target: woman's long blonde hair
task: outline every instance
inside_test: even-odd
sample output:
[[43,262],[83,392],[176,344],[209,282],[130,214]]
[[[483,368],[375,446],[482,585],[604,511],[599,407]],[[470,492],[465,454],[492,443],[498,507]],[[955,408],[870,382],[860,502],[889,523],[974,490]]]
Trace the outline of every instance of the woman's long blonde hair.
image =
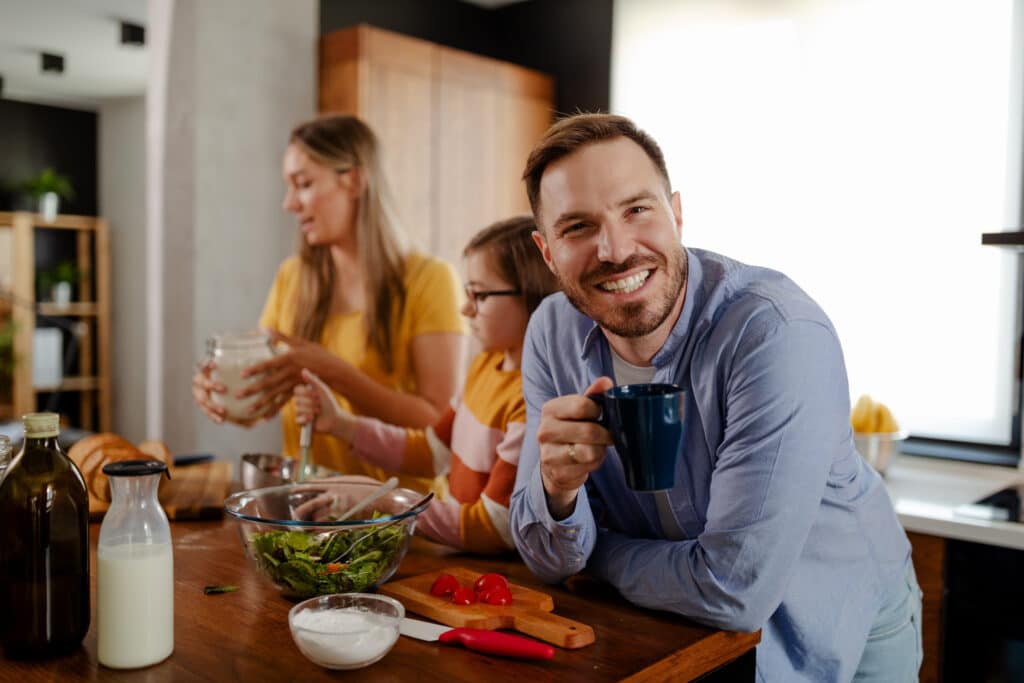
[[[316,162],[337,171],[358,167],[362,174],[364,189],[359,199],[355,230],[355,241],[359,263],[362,267],[367,303],[364,316],[369,346],[378,352],[387,371],[393,368],[393,343],[391,322],[394,314],[404,306],[406,294],[403,279],[407,243],[396,216],[382,170],[378,141],[371,129],[357,117],[346,115],[329,115],[300,124],[291,133],[290,142],[299,146]],[[329,246],[310,246],[300,233],[298,250],[300,259],[299,300],[294,322],[296,335],[319,343],[329,313],[336,276]]]

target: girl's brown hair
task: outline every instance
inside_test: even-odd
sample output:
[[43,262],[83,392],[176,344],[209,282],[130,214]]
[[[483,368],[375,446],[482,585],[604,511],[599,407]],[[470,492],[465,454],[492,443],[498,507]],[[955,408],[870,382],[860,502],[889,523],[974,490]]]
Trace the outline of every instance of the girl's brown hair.
[[541,252],[533,241],[532,235],[537,229],[533,216],[520,216],[492,224],[475,235],[464,249],[463,257],[482,250],[488,255],[491,264],[502,278],[519,290],[528,314],[532,314],[543,298],[558,290],[557,280],[544,262]]
[[[404,305],[406,295],[403,276],[407,245],[397,219],[383,173],[378,140],[370,128],[358,118],[347,115],[329,115],[300,124],[291,132],[289,143],[298,145],[317,163],[341,173],[357,166],[361,170],[364,188],[359,200],[355,236],[358,258],[363,270],[364,286],[368,300],[364,316],[369,346],[378,352],[386,369],[393,369],[392,318]],[[329,313],[335,279],[335,269],[329,246],[309,246],[300,234],[298,248],[300,261],[299,300],[294,323],[296,335],[318,343]]]

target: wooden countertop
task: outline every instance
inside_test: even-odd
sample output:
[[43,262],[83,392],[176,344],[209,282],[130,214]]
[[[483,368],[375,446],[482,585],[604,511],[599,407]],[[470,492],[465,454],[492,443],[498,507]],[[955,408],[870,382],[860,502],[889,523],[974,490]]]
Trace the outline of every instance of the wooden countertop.
[[[344,678],[363,681],[508,681],[538,683],[547,681],[690,680],[740,658],[743,665],[730,667],[753,680],[753,651],[761,635],[732,633],[700,626],[679,616],[633,607],[610,589],[580,577],[564,588],[540,584],[516,557],[485,558],[455,553],[449,549],[416,539],[394,578],[414,575],[453,565],[504,573],[513,581],[552,594],[557,614],[592,625],[596,635],[595,644],[578,650],[557,650],[553,660],[542,662],[516,660],[482,655],[457,647],[402,638],[382,661],[364,669],[337,673],[312,664],[294,646],[286,619],[291,605],[245,558],[234,520],[204,522],[172,522],[175,575],[175,651],[166,661],[143,670],[118,671],[99,666],[96,656],[95,576],[98,524],[91,524],[93,607],[92,625],[81,649],[66,657],[42,662],[1,660],[0,681],[143,681],[150,683],[166,681],[324,681]],[[205,596],[204,585],[238,584],[238,592]]]

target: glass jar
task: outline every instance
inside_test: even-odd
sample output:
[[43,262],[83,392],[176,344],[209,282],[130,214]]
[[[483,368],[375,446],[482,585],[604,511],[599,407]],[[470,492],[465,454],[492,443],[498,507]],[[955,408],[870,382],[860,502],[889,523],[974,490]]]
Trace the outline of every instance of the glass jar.
[[260,396],[256,395],[240,399],[234,395],[254,379],[241,377],[244,369],[274,356],[269,336],[259,330],[239,333],[221,333],[211,336],[207,341],[207,354],[205,360],[213,363],[212,379],[223,384],[226,388],[226,393],[211,392],[213,402],[225,408],[227,420],[240,424],[250,424],[261,416],[249,414],[248,410]]
[[22,417],[25,435],[22,449],[10,464],[0,484],[0,638],[7,656],[18,658],[39,658],[65,654],[77,648],[88,631],[90,618],[89,543],[89,504],[85,483],[79,470],[58,446],[59,416],[55,413],[32,413]]
[[144,667],[160,662],[172,653],[174,645],[174,591],[172,542],[168,519],[157,498],[158,484],[168,467],[162,462],[150,460],[131,460],[106,464],[101,471],[109,478],[112,497],[111,505],[101,524],[97,552],[97,654],[99,662],[108,667],[121,669]]
[[4,435],[0,435],[0,479],[2,479],[5,471],[7,468],[12,458],[12,445],[8,436]]

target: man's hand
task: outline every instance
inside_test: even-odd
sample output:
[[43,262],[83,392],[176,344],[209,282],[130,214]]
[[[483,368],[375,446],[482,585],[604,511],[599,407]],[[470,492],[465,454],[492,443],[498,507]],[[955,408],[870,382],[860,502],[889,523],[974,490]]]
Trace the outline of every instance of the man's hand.
[[604,460],[606,447],[612,443],[611,434],[596,421],[602,411],[597,403],[585,396],[601,394],[615,385],[609,377],[601,377],[588,387],[584,395],[567,395],[550,400],[543,406],[537,436],[540,447],[540,467],[550,513],[556,519],[563,519],[571,514],[574,508],[579,488],[584,484],[590,473],[600,467]]

